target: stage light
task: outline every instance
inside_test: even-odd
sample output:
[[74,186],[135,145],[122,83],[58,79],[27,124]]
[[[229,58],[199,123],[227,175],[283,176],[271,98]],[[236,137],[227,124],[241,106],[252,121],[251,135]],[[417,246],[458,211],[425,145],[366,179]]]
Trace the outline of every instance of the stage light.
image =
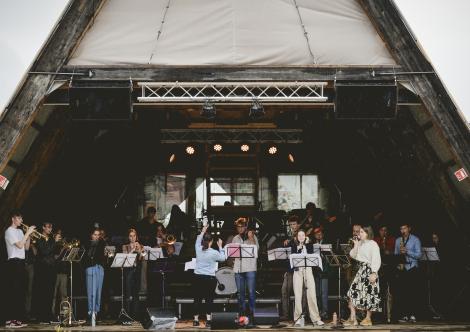
[[248,152],[250,148],[248,144],[243,144],[242,146],[241,144],[241,148],[240,146],[242,152]]
[[261,103],[254,99],[250,108],[249,117],[252,119],[257,119],[265,115],[265,112],[263,107]]
[[172,163],[174,162],[176,157],[175,154],[171,154],[171,156],[169,158],[169,162]]
[[213,104],[210,100],[206,100],[203,106],[202,107],[201,116],[209,120],[214,119],[216,115],[216,111],[214,103]]
[[273,145],[268,148],[268,153],[272,155],[276,154],[278,150],[276,146]]
[[223,148],[221,144],[215,144],[213,147],[213,148],[215,152],[219,152],[222,151]]
[[289,153],[288,156],[288,160],[292,163],[296,162],[295,161],[295,159],[292,153]]
[[189,145],[190,146],[187,146],[185,150],[188,155],[193,155],[195,152],[195,148],[193,146]]

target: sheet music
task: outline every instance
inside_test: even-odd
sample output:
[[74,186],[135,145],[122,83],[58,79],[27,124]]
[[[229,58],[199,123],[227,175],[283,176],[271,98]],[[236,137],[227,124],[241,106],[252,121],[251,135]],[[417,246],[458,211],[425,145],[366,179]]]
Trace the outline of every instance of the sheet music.
[[330,244],[313,244],[313,249],[315,254],[316,253],[320,254],[322,252],[331,253],[332,249],[332,245]]
[[144,249],[147,248],[146,251],[147,254],[144,257],[145,260],[155,261],[156,260],[164,257],[163,253],[162,248],[158,248],[144,247]]
[[240,257],[250,259],[254,258],[258,258],[258,250],[257,246],[252,244],[248,244],[230,243],[231,244],[227,244],[224,248],[225,252],[227,258],[238,258]]
[[291,268],[298,267],[300,263],[300,265],[305,265],[306,262],[308,267],[314,267],[318,266],[323,271],[322,260],[320,255],[315,253],[316,254],[291,254],[290,257],[290,264]]
[[280,247],[282,248],[277,248],[269,250],[268,251],[268,261],[279,260],[284,260],[289,259],[291,252],[291,248],[289,247]]
[[435,247],[422,247],[422,255],[420,259],[420,260],[427,261],[440,261],[440,259],[438,255],[437,250]]
[[191,270],[195,270],[196,268],[196,258],[192,258],[192,260],[191,261],[185,262],[185,267],[184,271]]
[[117,253],[115,257],[111,266],[113,268],[129,267],[133,267],[135,263],[137,256],[137,254],[133,254]]

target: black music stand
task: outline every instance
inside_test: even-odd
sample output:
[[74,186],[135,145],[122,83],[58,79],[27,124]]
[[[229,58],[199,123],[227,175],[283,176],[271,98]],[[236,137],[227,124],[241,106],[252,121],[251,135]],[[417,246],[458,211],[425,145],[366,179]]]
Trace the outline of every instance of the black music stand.
[[73,262],[77,263],[80,262],[85,252],[83,248],[76,247],[67,249],[66,250],[61,260],[61,261],[70,263],[70,305],[67,322],[61,321],[60,325],[69,327],[73,326],[77,326],[84,323],[84,321],[77,321],[72,317],[77,314],[72,312],[75,308],[73,305]]
[[124,268],[129,268],[134,267],[137,258],[137,254],[117,253],[114,258],[111,268],[121,268],[121,309],[118,318],[118,322],[135,321],[133,318],[131,318],[124,308]]
[[422,247],[422,255],[420,260],[424,262],[425,270],[427,277],[427,281],[426,285],[427,291],[427,303],[428,309],[435,319],[442,319],[442,315],[439,313],[437,311],[432,304],[432,287],[431,283],[432,275],[432,265],[440,261],[437,251],[436,247]]
[[[242,268],[243,260],[244,259],[253,259],[257,258],[258,254],[256,245],[251,244],[229,243],[231,244],[227,244],[224,248],[227,259],[230,258],[236,258],[240,259],[240,269]],[[242,271],[238,271],[239,274]]]
[[[336,254],[332,252],[330,255],[325,256],[329,265],[333,267],[338,267],[338,303],[337,324],[331,327],[334,328],[342,328],[344,327],[341,321],[341,268],[346,268],[352,265],[348,254]],[[343,249],[344,251],[343,245],[341,245]]]
[[166,274],[170,272],[174,272],[176,269],[176,262],[170,262],[168,258],[162,256],[157,259],[156,258],[156,263],[154,267],[152,268],[152,272],[155,272],[160,273],[162,280],[162,309],[165,309],[165,288]]
[[[296,269],[294,268],[320,267],[320,269],[323,269],[320,255],[316,254],[292,254],[289,256],[291,268]],[[301,316],[297,318],[294,315],[294,325],[302,318],[307,314],[303,310]],[[303,271],[304,287],[306,287],[305,271]]]

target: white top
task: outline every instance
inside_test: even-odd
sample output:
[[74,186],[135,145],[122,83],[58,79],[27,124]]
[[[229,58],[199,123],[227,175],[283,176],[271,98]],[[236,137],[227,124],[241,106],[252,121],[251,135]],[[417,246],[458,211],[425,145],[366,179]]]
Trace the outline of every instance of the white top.
[[11,226],[6,230],[5,235],[5,239],[8,257],[8,259],[17,258],[21,259],[25,259],[25,251],[24,247],[20,249],[14,244],[18,242],[19,242],[23,239],[24,235],[23,231],[20,229]]
[[[235,258],[234,260],[234,264],[233,271],[236,273],[240,273],[257,271],[257,258]],[[232,243],[245,244],[254,244],[247,240],[243,241],[242,237],[239,235],[237,235],[233,238]],[[256,247],[259,251],[259,244],[256,235],[254,237]]]
[[378,245],[375,241],[371,240],[367,240],[363,241],[360,241],[358,246],[354,247],[350,252],[350,257],[358,261],[367,263],[370,265],[372,272],[376,272],[380,269],[381,263],[380,249]]

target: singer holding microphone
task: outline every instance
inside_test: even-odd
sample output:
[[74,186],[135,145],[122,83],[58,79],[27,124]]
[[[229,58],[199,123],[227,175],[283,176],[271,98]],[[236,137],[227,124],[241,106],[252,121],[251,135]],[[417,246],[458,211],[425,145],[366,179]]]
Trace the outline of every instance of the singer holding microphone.
[[[218,262],[225,261],[226,257],[222,245],[222,240],[218,238],[217,242],[218,250],[213,249],[211,248],[214,239],[211,234],[207,232],[208,225],[205,225],[200,233],[197,237],[195,244],[196,258],[196,267],[194,271],[194,316],[193,326],[199,326],[199,315],[200,311],[206,314],[206,327],[210,328],[212,307],[216,283],[215,273],[218,267]],[[205,310],[201,310],[202,302],[203,297],[205,300]]]
[[[305,323],[302,310],[302,300],[303,290],[305,287],[309,313],[312,323],[317,326],[321,326],[325,324],[321,319],[318,309],[316,295],[316,287],[312,269],[311,267],[300,267],[294,269],[293,283],[295,302],[294,317],[295,327],[303,327]],[[299,230],[296,235],[291,248],[292,254],[314,254],[313,243],[311,243],[304,230]]]
[[359,269],[355,276],[347,293],[349,300],[350,316],[348,320],[344,322],[344,326],[354,326],[358,325],[356,317],[356,310],[366,310],[366,316],[359,324],[363,326],[372,326],[371,314],[375,311],[380,311],[380,296],[378,274],[381,264],[380,249],[378,245],[373,239],[373,231],[371,226],[366,227],[362,226],[359,232],[359,238],[355,237],[353,239],[354,246],[349,255],[359,263]]

